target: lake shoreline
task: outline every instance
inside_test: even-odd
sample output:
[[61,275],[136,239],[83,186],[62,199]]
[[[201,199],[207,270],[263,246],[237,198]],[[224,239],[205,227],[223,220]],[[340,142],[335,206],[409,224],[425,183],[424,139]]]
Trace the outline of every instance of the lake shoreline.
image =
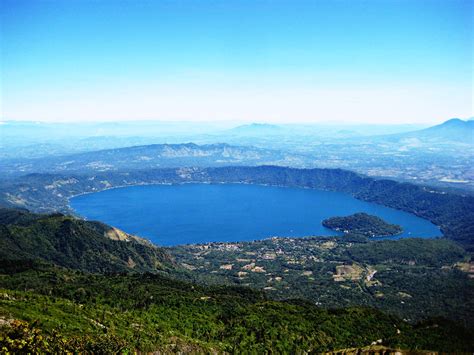
[[[187,181],[180,183],[151,183],[109,187],[101,191],[88,192],[75,195],[69,199],[70,206],[76,214],[88,220],[99,220],[122,229],[128,233],[137,235],[151,240],[154,244],[161,245],[166,245],[197,244],[211,242],[220,242],[258,240],[267,239],[277,235],[283,237],[294,238],[298,238],[317,235],[330,237],[334,237],[343,235],[327,229],[321,230],[319,224],[320,222],[316,217],[311,226],[306,220],[299,224],[298,213],[292,217],[295,224],[295,230],[288,231],[284,233],[272,230],[268,228],[255,232],[255,228],[246,226],[247,231],[239,232],[239,236],[229,237],[232,233],[228,231],[225,238],[220,236],[207,240],[198,237],[191,241],[189,239],[177,241],[181,235],[175,235],[172,243],[167,242],[157,235],[163,236],[163,232],[158,234],[149,231],[144,233],[142,227],[138,226],[134,226],[130,229],[130,224],[124,223],[122,219],[112,220],[103,215],[92,215],[77,206],[77,199],[75,203],[73,200],[86,195],[91,196],[113,190],[119,191],[119,195],[124,196],[128,194],[124,191],[120,192],[121,189],[130,188],[134,189],[147,188],[155,186],[159,189],[165,187],[187,187],[191,189],[199,190],[203,187],[213,186],[215,187],[232,186],[240,186],[245,187],[247,186],[258,187],[252,191],[261,191],[257,188],[270,187],[286,191],[283,203],[284,205],[289,197],[291,201],[292,190],[302,196],[307,194],[301,194],[302,191],[311,191],[311,196],[323,196],[328,200],[324,203],[332,204],[328,196],[344,200],[351,200],[351,203],[362,206],[371,206],[368,211],[377,210],[398,214],[398,218],[404,217],[411,221],[415,218],[424,221],[419,223],[428,223],[433,233],[428,233],[412,232],[409,227],[405,235],[386,237],[372,237],[373,240],[392,239],[415,237],[429,238],[441,237],[443,236],[439,228],[428,220],[420,218],[414,214],[387,207],[382,205],[360,200],[347,193],[341,192],[310,188],[308,187],[304,188],[293,186],[279,186],[271,184],[259,184],[243,182],[234,182],[230,183],[222,182],[197,182]],[[168,229],[176,229],[175,224],[185,223],[179,219],[179,223],[173,223],[169,221],[162,221],[158,223],[165,230],[165,234],[169,235]],[[198,222],[194,228],[187,227],[181,230],[183,234],[188,235],[194,233],[204,233]],[[314,208],[314,200],[310,203],[307,197],[303,197],[302,201],[306,206],[306,210]],[[147,219],[147,213],[154,213],[151,209],[146,212],[141,211],[140,220]],[[301,224],[309,226],[307,230],[298,229]],[[254,196],[248,195],[248,199],[243,201],[248,204]],[[267,215],[265,218],[271,226],[274,223]],[[259,211],[255,211],[247,216],[258,215]],[[286,209],[289,215],[293,214],[292,210]],[[187,216],[186,224],[190,219],[192,222],[192,217]],[[280,218],[288,218],[286,214],[282,214]],[[227,222],[231,226],[233,222],[230,218]],[[335,211],[330,217],[340,212]],[[355,206],[353,211],[359,211]],[[301,211],[299,212],[308,214],[309,212]],[[148,222],[140,221],[146,225]],[[219,226],[225,230],[225,226]],[[90,205],[90,198],[87,204]],[[134,206],[127,206],[128,209]],[[243,191],[239,187],[237,190]],[[153,191],[148,188],[148,192]],[[170,200],[173,197],[168,196]],[[202,190],[199,194],[203,194]]]

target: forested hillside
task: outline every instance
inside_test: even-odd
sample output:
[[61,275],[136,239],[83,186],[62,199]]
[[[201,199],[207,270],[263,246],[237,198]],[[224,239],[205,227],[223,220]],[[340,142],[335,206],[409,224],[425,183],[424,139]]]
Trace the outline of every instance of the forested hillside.
[[[411,349],[426,349],[442,351],[469,351],[474,349],[471,333],[447,320],[431,320],[412,325],[399,319],[369,308],[324,309],[304,301],[277,302],[270,300],[261,293],[244,288],[197,286],[156,275],[92,275],[39,265],[8,264],[2,263],[0,283],[1,292],[0,309],[2,322],[0,346],[4,351],[42,352],[85,351],[108,353],[120,351],[199,352],[269,352],[286,353],[321,352],[350,347],[364,347],[374,342],[394,348]],[[30,324],[22,323],[13,319],[22,319]]]
[[119,272],[133,270],[139,272],[155,272],[168,266],[171,260],[165,251],[140,238],[129,235],[117,229],[98,222],[88,222],[73,217],[60,214],[44,215],[30,213],[24,210],[0,209],[0,259],[5,260],[40,260],[53,263],[60,266],[92,272]]

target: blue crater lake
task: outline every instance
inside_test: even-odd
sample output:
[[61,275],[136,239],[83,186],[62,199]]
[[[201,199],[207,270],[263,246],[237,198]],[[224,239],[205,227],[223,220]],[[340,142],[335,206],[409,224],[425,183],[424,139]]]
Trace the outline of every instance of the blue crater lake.
[[310,189],[239,184],[182,184],[178,185],[155,185],[123,187],[75,197],[70,200],[71,207],[80,215],[90,220],[98,220],[119,228],[129,233],[150,239],[155,244],[168,246],[182,244],[201,243],[223,241],[247,241],[276,236],[285,236],[298,237],[314,235],[336,235],[340,234],[322,226],[322,220],[335,216],[343,216],[359,212],[365,212],[380,217],[388,222],[401,225],[404,230],[403,234],[391,238],[416,237],[434,237],[442,235],[439,228],[430,222],[411,214],[372,203],[358,200],[347,194],[342,193]]

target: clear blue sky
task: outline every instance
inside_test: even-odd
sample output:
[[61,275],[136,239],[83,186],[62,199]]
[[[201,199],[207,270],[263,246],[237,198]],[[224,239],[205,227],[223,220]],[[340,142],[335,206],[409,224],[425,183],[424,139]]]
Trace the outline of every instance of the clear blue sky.
[[240,120],[282,122],[336,121],[365,122],[436,122],[452,117],[472,116],[473,94],[473,0],[378,0],[276,1],[240,0],[206,1],[74,0],[52,1],[1,0],[1,119],[52,120],[56,121],[146,119],[175,120]]

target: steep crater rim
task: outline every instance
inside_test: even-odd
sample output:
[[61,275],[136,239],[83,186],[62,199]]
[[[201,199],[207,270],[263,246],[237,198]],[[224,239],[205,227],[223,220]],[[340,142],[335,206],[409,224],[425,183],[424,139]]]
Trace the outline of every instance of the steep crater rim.
[[474,197],[455,194],[429,187],[383,179],[377,179],[342,169],[303,169],[274,166],[229,166],[227,167],[201,168],[167,168],[136,171],[108,172],[89,174],[30,174],[14,180],[4,181],[0,186],[0,203],[13,207],[24,207],[36,212],[52,212],[57,211],[71,213],[68,198],[84,193],[97,192],[113,187],[139,185],[183,183],[243,183],[310,188],[347,193],[360,200],[372,202],[411,213],[428,220],[439,227],[446,237],[457,241],[469,249],[474,251]]

